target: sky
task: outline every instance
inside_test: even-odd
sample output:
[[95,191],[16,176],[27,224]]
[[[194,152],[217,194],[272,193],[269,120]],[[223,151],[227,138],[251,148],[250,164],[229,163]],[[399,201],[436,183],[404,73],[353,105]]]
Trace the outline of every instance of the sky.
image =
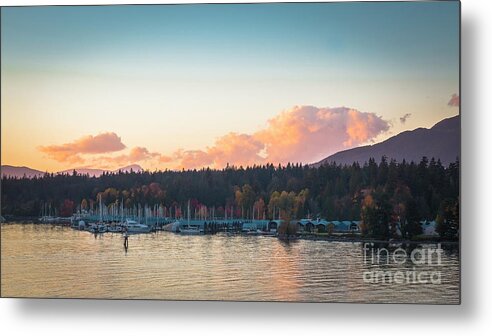
[[266,163],[315,162],[338,151],[380,141],[406,130],[431,126],[440,120],[459,114],[459,2],[433,2],[268,4],[242,5],[194,5],[15,7],[1,8],[1,163],[49,171],[57,171],[79,167],[114,169],[131,164],[139,164],[146,169],[190,169],[204,167],[221,168],[227,165],[249,165]]

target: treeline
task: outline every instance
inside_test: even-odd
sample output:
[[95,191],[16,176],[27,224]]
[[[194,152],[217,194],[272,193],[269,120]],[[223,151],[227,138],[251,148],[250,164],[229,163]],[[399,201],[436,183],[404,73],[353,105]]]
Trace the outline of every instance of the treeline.
[[47,204],[61,216],[68,215],[82,208],[95,209],[100,196],[106,207],[123,201],[126,209],[139,206],[162,207],[169,210],[168,214],[185,209],[189,200],[193,209],[213,209],[215,217],[224,216],[226,211],[231,211],[235,217],[260,218],[278,217],[281,211],[293,218],[320,217],[330,220],[363,220],[366,224],[367,234],[375,236],[388,236],[387,229],[369,224],[396,221],[412,223],[423,219],[434,220],[447,214],[457,214],[459,195],[459,160],[445,167],[437,160],[424,158],[418,163],[388,161],[384,156],[378,164],[373,158],[363,165],[356,164],[345,166],[333,164],[316,167],[289,164],[285,166],[266,165],[249,167],[228,167],[221,170],[206,169],[182,171],[158,171],[106,173],[97,178],[74,173],[62,175],[49,174],[36,178],[2,178],[1,207],[2,215],[27,216],[40,216]]

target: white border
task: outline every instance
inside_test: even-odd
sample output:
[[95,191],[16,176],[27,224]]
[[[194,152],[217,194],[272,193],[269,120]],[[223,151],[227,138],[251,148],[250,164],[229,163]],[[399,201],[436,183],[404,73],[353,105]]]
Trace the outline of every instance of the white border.
[[[154,333],[168,335],[194,334],[249,335],[263,334],[276,335],[319,335],[338,334],[379,335],[386,334],[407,335],[426,334],[443,335],[486,335],[490,330],[492,277],[490,252],[492,219],[490,213],[492,162],[490,158],[492,114],[490,101],[492,48],[490,41],[492,34],[492,22],[489,18],[490,1],[464,0],[462,6],[462,226],[462,306],[386,305],[249,303],[128,301],[54,300],[0,299],[0,334],[5,335],[137,335]],[[131,3],[162,3],[162,1],[81,1],[41,1],[3,0],[2,5],[90,4]],[[193,2],[176,0],[169,3]],[[208,2],[225,2],[209,0]]]

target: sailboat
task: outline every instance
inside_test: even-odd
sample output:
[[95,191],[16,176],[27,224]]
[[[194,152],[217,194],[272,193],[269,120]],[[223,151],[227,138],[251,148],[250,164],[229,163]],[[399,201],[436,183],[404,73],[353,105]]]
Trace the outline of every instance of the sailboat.
[[51,202],[49,204],[45,203],[44,203],[41,216],[39,219],[40,222],[45,223],[54,223],[56,219],[56,209],[55,212],[55,216],[52,215],[52,211]]
[[[162,225],[162,231],[164,231],[178,233],[180,228],[180,221],[176,218],[175,219],[175,220],[169,223]],[[170,211],[170,217],[172,217],[172,212],[171,214],[172,207],[169,207]],[[175,217],[176,217],[176,213],[175,212]]]
[[201,234],[201,232],[198,226],[190,226],[190,201],[188,201],[187,216],[187,224],[185,228],[180,228],[180,233],[186,235],[197,235]]
[[102,199],[102,195],[101,193],[99,199],[100,217],[99,222],[97,227],[97,231],[100,233],[108,232],[107,231],[107,227],[104,223],[103,218],[103,214]]
[[[129,234],[148,233],[151,231],[151,227],[148,225],[139,223],[139,222],[134,220],[128,219],[126,219],[122,224],[123,227],[125,232]],[[140,206],[139,204],[138,217],[139,219],[140,217]]]
[[102,233],[107,232],[107,226],[104,224],[103,219],[102,197],[102,196],[103,195],[99,194],[99,221],[96,223],[90,223],[89,226],[88,230],[93,233]]
[[122,228],[123,220],[123,216],[124,210],[123,203],[123,199],[121,199],[120,210],[119,208],[120,222],[118,223],[112,223],[111,225],[107,226],[107,231],[109,232],[118,233],[123,231],[123,226]]

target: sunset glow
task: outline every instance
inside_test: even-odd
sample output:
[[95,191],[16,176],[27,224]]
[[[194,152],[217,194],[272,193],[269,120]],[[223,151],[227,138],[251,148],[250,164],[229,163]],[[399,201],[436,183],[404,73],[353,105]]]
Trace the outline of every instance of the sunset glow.
[[146,169],[185,169],[293,162],[313,163],[341,150],[380,141],[405,130],[431,126],[442,119],[459,113],[459,34],[448,34],[458,30],[458,2],[403,3],[351,4],[330,3],[306,4],[141,6],[47,7],[3,8],[1,14],[1,102],[2,164],[26,166],[44,171],[58,171],[79,167],[113,169],[137,163]]

